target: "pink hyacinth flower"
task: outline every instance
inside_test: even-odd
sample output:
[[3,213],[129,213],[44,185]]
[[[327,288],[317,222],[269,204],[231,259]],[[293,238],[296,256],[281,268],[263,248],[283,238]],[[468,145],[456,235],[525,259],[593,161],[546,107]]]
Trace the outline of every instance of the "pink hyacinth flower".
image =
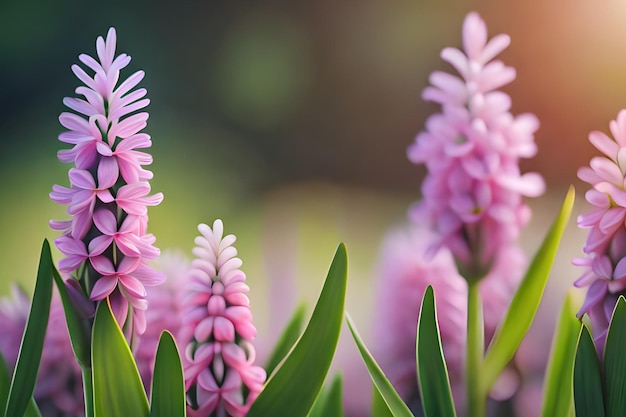
[[408,159],[417,164],[425,164],[428,172],[422,187],[423,200],[412,209],[411,218],[416,219],[429,218],[438,234],[438,243],[433,246],[433,251],[445,245],[451,250],[465,279],[479,279],[486,275],[500,253],[500,249],[517,240],[521,229],[528,221],[530,213],[521,196],[535,197],[543,193],[545,187],[541,177],[534,173],[521,175],[518,164],[521,157],[530,157],[537,153],[533,135],[539,124],[535,116],[530,114],[514,116],[510,113],[511,99],[506,93],[496,90],[515,79],[515,70],[494,58],[511,43],[508,35],[501,34],[487,41],[486,25],[477,13],[469,13],[463,24],[463,50],[445,47],[440,56],[457,70],[461,77],[437,71],[430,75],[431,85],[424,90],[422,98],[442,104],[441,112],[430,116],[426,123],[426,129],[417,135],[415,142],[408,149]]
[[146,331],[137,338],[133,351],[144,386],[148,393],[151,386],[155,359],[155,354],[162,331],[167,330],[173,335],[178,344],[182,347],[181,329],[183,325],[184,294],[187,287],[187,281],[190,265],[190,261],[182,254],[169,251],[164,251],[157,261],[156,267],[165,274],[166,278],[164,283],[151,289],[147,296],[150,307],[145,313],[146,325]]
[[578,172],[579,178],[593,186],[586,194],[586,200],[592,205],[592,209],[578,217],[578,227],[590,229],[583,250],[589,256],[581,259],[575,259],[574,263],[585,268],[585,273],[573,284],[577,287],[588,288],[585,300],[579,312],[579,316],[588,313],[591,320],[594,337],[598,351],[602,351],[609,324],[615,304],[619,296],[626,293],[626,193],[624,189],[626,185],[626,110],[620,110],[616,120],[610,122],[610,128],[613,138],[599,131],[590,132],[589,141],[605,156],[591,158],[590,167],[581,167]]
[[[72,218],[67,222],[51,221],[51,227],[63,234],[54,242],[65,257],[59,263],[60,271],[70,274],[74,298],[83,295],[93,302],[110,297],[115,316],[122,327],[132,309],[132,331],[139,334],[145,330],[145,310],[147,306],[147,287],[160,284],[165,277],[146,263],[159,255],[159,250],[153,246],[155,238],[146,231],[148,222],[147,207],[159,204],[163,198],[161,193],[151,195],[149,180],[153,174],[142,166],[152,164],[152,156],[137,150],[151,147],[150,137],[140,131],[147,125],[148,113],[140,111],[149,104],[145,88],[134,89],[144,77],[144,71],[137,71],[125,80],[120,79],[121,70],[129,64],[131,58],[125,54],[115,55],[116,33],[112,27],[105,38],[99,37],[96,42],[97,59],[83,54],[78,57],[88,70],[76,65],[72,65],[72,71],[84,85],[77,88],[76,92],[80,97],[64,99],[64,104],[72,111],[62,113],[58,120],[68,130],[59,135],[59,140],[74,147],[58,152],[60,162],[74,163],[75,167],[69,170],[70,188],[55,185],[50,195],[52,201],[69,206],[66,211]],[[78,305],[88,305],[89,300],[77,300]]]
[[256,351],[251,343],[256,334],[247,294],[249,289],[245,282],[245,274],[239,269],[242,264],[233,245],[235,241],[235,235],[223,236],[223,223],[217,219],[211,228],[203,223],[197,227],[202,235],[196,238],[193,252],[195,256],[189,276],[189,292],[186,297],[182,340],[188,343],[184,360],[186,386],[188,393],[188,413],[191,417],[208,415],[242,417],[246,415],[252,403],[262,389],[267,375],[261,367],[253,365]]

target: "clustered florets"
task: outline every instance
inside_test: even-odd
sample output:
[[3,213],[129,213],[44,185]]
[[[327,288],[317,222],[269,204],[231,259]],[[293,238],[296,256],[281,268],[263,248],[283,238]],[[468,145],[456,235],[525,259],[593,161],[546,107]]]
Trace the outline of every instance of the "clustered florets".
[[262,368],[254,365],[255,350],[251,342],[256,335],[247,294],[249,289],[245,282],[245,274],[239,269],[243,263],[237,256],[237,251],[233,245],[236,239],[234,235],[223,236],[223,223],[216,219],[212,228],[205,224],[197,226],[201,235],[195,239],[196,247],[192,250],[195,256],[189,275],[189,293],[186,298],[182,341],[189,341],[184,357],[186,386],[188,393],[188,401],[191,408],[190,415],[199,417],[208,415],[242,417],[246,415],[249,408],[262,389],[267,375]]
[[55,185],[49,197],[57,203],[68,205],[67,211],[72,217],[70,221],[52,221],[51,226],[63,234],[55,240],[57,247],[66,257],[59,262],[59,270],[68,277],[68,288],[80,311],[87,315],[92,314],[95,308],[90,303],[109,297],[117,320],[123,326],[132,308],[132,329],[139,334],[145,331],[146,287],[160,284],[165,277],[145,262],[157,258],[159,251],[154,245],[155,237],[147,232],[147,207],[159,204],[163,197],[161,193],[149,196],[151,172],[142,167],[153,162],[149,154],[136,150],[152,146],[150,136],[140,131],[147,125],[148,113],[139,111],[149,104],[144,88],[133,90],[144,77],[144,71],[137,71],[119,85],[120,71],[129,64],[131,58],[124,53],[115,57],[116,37],[115,30],[111,27],[105,40],[100,36],[95,44],[99,61],[85,54],[79,56],[80,61],[95,73],[91,76],[77,64],[72,66],[73,73],[85,84],[75,91],[84,98],[65,98],[64,103],[72,112],[63,112],[58,119],[67,130],[59,135],[59,141],[73,145],[71,149],[59,151],[58,157],[61,162],[76,164],[69,172],[70,188]]
[[515,79],[515,70],[493,58],[510,44],[509,35],[499,34],[487,42],[486,25],[477,13],[470,13],[465,19],[463,27],[463,51],[453,48],[445,48],[440,55],[459,72],[461,78],[439,71],[434,72],[430,78],[432,85],[424,90],[422,98],[442,104],[442,111],[429,117],[426,123],[426,130],[418,134],[413,145],[408,148],[408,157],[412,162],[425,164],[429,172],[422,185],[423,200],[412,209],[411,216],[418,224],[429,218],[439,235],[439,243],[434,248],[445,246],[451,250],[462,274],[469,280],[480,279],[487,273],[503,247],[517,241],[521,229],[528,221],[530,213],[521,196],[539,196],[545,189],[542,177],[534,173],[520,175],[519,158],[532,156],[537,152],[533,134],[540,124],[533,114],[514,116],[510,113],[511,99],[507,94],[495,90]]
[[594,208],[578,217],[579,227],[590,229],[583,251],[589,256],[585,258],[575,259],[573,263],[587,268],[586,272],[574,283],[578,287],[588,287],[585,301],[579,312],[579,317],[588,312],[592,322],[594,337],[601,352],[615,304],[620,294],[626,295],[626,138],[626,110],[622,110],[614,121],[610,122],[610,130],[614,139],[599,131],[590,132],[589,139],[592,144],[605,155],[592,158],[589,167],[581,167],[578,172],[579,178],[593,186],[586,193],[586,199]]

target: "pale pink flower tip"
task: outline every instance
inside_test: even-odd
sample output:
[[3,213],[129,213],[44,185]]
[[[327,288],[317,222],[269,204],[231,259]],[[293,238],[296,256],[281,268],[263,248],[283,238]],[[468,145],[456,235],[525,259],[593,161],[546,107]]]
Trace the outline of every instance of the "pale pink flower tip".
[[433,72],[429,78],[432,85],[423,90],[423,98],[442,104],[441,112],[428,117],[425,131],[418,134],[414,142],[408,149],[408,159],[417,164],[425,164],[429,172],[422,185],[423,201],[415,206],[411,214],[412,218],[428,218],[435,227],[439,241],[433,248],[448,246],[466,278],[482,278],[498,256],[499,249],[517,240],[521,229],[529,219],[530,211],[521,196],[534,197],[541,195],[545,189],[543,179],[536,173],[520,174],[519,159],[533,156],[537,151],[533,136],[540,123],[532,113],[513,116],[510,112],[511,98],[497,89],[514,80],[516,71],[494,58],[510,44],[510,37],[502,34],[488,40],[486,25],[477,13],[471,13],[466,17],[463,27],[463,50],[445,47],[440,56],[456,69],[461,77],[438,71]]
[[81,53],[79,59],[85,68],[73,64],[72,71],[83,84],[74,91],[80,97],[67,97],[62,101],[70,111],[61,113],[59,121],[67,130],[59,135],[59,140],[73,146],[58,153],[59,161],[75,164],[69,171],[70,188],[55,185],[49,197],[55,202],[66,205],[72,220],[63,222],[53,221],[50,226],[63,234],[54,241],[65,258],[59,261],[59,269],[73,278],[74,295],[83,293],[92,301],[100,301],[110,296],[115,315],[122,327],[132,309],[132,329],[136,334],[145,331],[146,287],[158,285],[165,277],[150,267],[147,262],[159,256],[159,249],[153,246],[156,240],[153,235],[147,233],[147,207],[159,204],[163,198],[161,193],[150,195],[151,189],[148,181],[153,174],[143,167],[152,163],[152,156],[139,150],[151,147],[150,136],[140,131],[147,125],[148,113],[140,111],[149,104],[144,88],[136,88],[144,76],[144,71],[137,71],[125,80],[120,78],[121,72],[131,61],[127,54],[116,55],[116,32],[112,27],[105,38],[99,37],[96,42],[97,59]]
[[183,340],[189,341],[184,357],[186,386],[188,391],[189,416],[206,416],[211,415],[241,417],[246,415],[252,403],[262,389],[267,375],[261,367],[253,365],[255,357],[255,350],[251,342],[256,334],[247,294],[249,289],[245,282],[245,274],[239,269],[242,264],[233,245],[236,239],[234,235],[223,236],[224,229],[221,220],[216,220],[212,228],[204,224],[197,226],[201,235],[195,239],[196,247],[192,250],[195,256],[189,275],[189,291],[185,302]]
[[588,313],[592,322],[594,337],[601,352],[615,303],[620,294],[626,294],[626,129],[626,110],[620,110],[616,120],[610,122],[611,137],[604,133],[596,131],[590,133],[589,140],[605,156],[598,156],[591,159],[589,167],[581,167],[578,172],[579,178],[591,185],[591,189],[586,192],[586,199],[594,208],[578,217],[578,227],[590,229],[583,249],[588,256],[582,259],[575,259],[573,263],[586,268],[585,273],[573,284],[578,287],[588,287],[586,298],[579,312],[579,316]]

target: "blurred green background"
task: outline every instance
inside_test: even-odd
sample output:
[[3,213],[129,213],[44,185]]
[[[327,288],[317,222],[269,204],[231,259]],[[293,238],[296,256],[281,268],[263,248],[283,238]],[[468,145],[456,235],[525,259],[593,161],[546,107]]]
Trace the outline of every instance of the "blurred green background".
[[[577,184],[580,195],[584,189],[574,173],[595,154],[587,140],[589,130],[608,130],[608,123],[626,103],[626,2],[615,0],[593,2],[586,0],[528,0],[523,2],[439,0],[285,1],[125,1],[89,2],[70,0],[3,0],[0,4],[0,129],[1,135],[0,174],[2,181],[0,228],[0,294],[6,293],[12,280],[32,288],[41,239],[56,237],[47,224],[49,219],[65,219],[64,209],[50,202],[48,193],[54,183],[67,185],[67,167],[56,160],[56,151],[64,147],[56,138],[62,129],[56,117],[64,110],[61,100],[79,86],[70,69],[80,53],[95,54],[95,39],[113,25],[118,32],[118,50],[134,58],[126,75],[143,68],[147,75],[143,82],[151,100],[148,132],[153,137],[153,189],[166,195],[162,205],[150,210],[150,227],[161,249],[190,252],[198,223],[223,218],[227,231],[238,235],[238,246],[250,284],[261,343],[269,343],[299,299],[315,300],[337,242],[346,241],[350,257],[349,305],[367,336],[377,253],[381,238],[391,225],[403,223],[408,205],[418,198],[423,169],[409,164],[404,151],[437,107],[420,99],[421,90],[428,84],[428,74],[435,69],[451,70],[438,56],[442,47],[460,45],[462,18],[474,9],[485,19],[491,36],[506,31],[513,42],[500,58],[518,70],[518,80],[503,89],[513,97],[513,114],[531,111],[541,119],[538,156],[522,163],[524,171],[540,171],[548,181],[549,194],[531,203],[535,209],[533,224],[524,239],[533,252],[569,183]],[[559,256],[554,297],[560,297],[579,272],[570,267],[571,257],[580,255],[584,236],[573,227],[568,245]]]

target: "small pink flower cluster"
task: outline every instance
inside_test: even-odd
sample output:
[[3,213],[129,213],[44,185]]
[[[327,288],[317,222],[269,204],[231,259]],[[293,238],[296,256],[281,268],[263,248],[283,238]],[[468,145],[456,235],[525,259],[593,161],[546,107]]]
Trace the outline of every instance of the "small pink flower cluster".
[[593,186],[586,194],[586,199],[594,208],[577,219],[579,227],[591,229],[583,248],[588,257],[573,260],[575,264],[585,267],[587,271],[573,284],[578,287],[589,287],[585,301],[579,312],[579,316],[588,313],[592,322],[594,335],[599,351],[603,348],[606,335],[615,304],[620,294],[626,295],[626,122],[626,110],[622,110],[614,121],[610,122],[610,130],[615,140],[600,131],[590,132],[589,141],[605,155],[592,158],[589,167],[581,167],[578,172],[579,178]]
[[192,250],[195,255],[189,277],[189,292],[186,298],[184,315],[183,342],[189,341],[184,357],[186,388],[188,392],[188,412],[190,416],[202,417],[211,415],[241,417],[246,415],[252,403],[262,389],[267,375],[261,367],[254,366],[255,350],[250,341],[256,336],[247,294],[249,288],[245,283],[245,274],[239,269],[242,264],[233,245],[236,239],[234,235],[223,236],[223,223],[217,219],[211,228],[205,224],[199,224],[198,229],[201,234],[195,239],[196,247]]
[[442,111],[429,117],[426,123],[426,130],[418,134],[413,145],[408,148],[408,157],[413,163],[426,165],[429,172],[422,185],[423,200],[412,209],[411,216],[415,219],[428,218],[435,226],[440,238],[435,248],[446,246],[450,248],[465,279],[480,279],[487,273],[503,247],[517,240],[520,230],[528,221],[530,212],[522,200],[522,195],[535,197],[543,193],[545,187],[541,177],[534,173],[520,175],[519,158],[532,156],[537,152],[533,134],[538,128],[538,120],[533,114],[523,114],[515,117],[510,113],[511,99],[506,93],[495,90],[514,80],[516,74],[514,69],[493,58],[510,44],[509,35],[500,34],[488,41],[486,25],[477,13],[469,13],[463,24],[463,51],[453,48],[445,48],[440,56],[460,73],[461,78],[439,71],[430,74],[431,85],[424,90],[422,98],[442,104]]
[[147,265],[146,261],[154,259],[159,255],[159,250],[153,246],[156,237],[147,233],[147,207],[159,204],[163,197],[161,193],[149,196],[152,173],[142,167],[153,162],[149,154],[136,150],[151,147],[151,137],[141,131],[146,125],[149,113],[137,112],[149,104],[144,88],[133,90],[144,77],[144,71],[137,71],[118,86],[121,71],[132,59],[124,53],[115,57],[116,31],[111,27],[105,41],[101,36],[97,39],[96,48],[99,61],[87,55],[81,54],[78,59],[95,73],[91,77],[78,65],[72,65],[73,73],[85,84],[76,89],[76,93],[85,98],[65,98],[64,103],[72,112],[64,112],[59,116],[60,123],[69,130],[59,135],[59,141],[73,145],[71,149],[59,151],[58,157],[61,162],[76,164],[69,172],[70,188],[55,185],[50,195],[52,201],[68,205],[67,211],[73,218],[69,221],[51,221],[51,227],[62,232],[62,236],[55,240],[56,247],[66,256],[59,263],[59,270],[65,274],[73,274],[68,280],[68,289],[85,315],[93,314],[93,304],[86,299],[97,302],[109,296],[117,319],[122,326],[128,317],[129,305],[132,310],[132,324],[135,332],[142,333],[146,328],[144,312],[147,307],[145,286],[159,285],[165,277]]

